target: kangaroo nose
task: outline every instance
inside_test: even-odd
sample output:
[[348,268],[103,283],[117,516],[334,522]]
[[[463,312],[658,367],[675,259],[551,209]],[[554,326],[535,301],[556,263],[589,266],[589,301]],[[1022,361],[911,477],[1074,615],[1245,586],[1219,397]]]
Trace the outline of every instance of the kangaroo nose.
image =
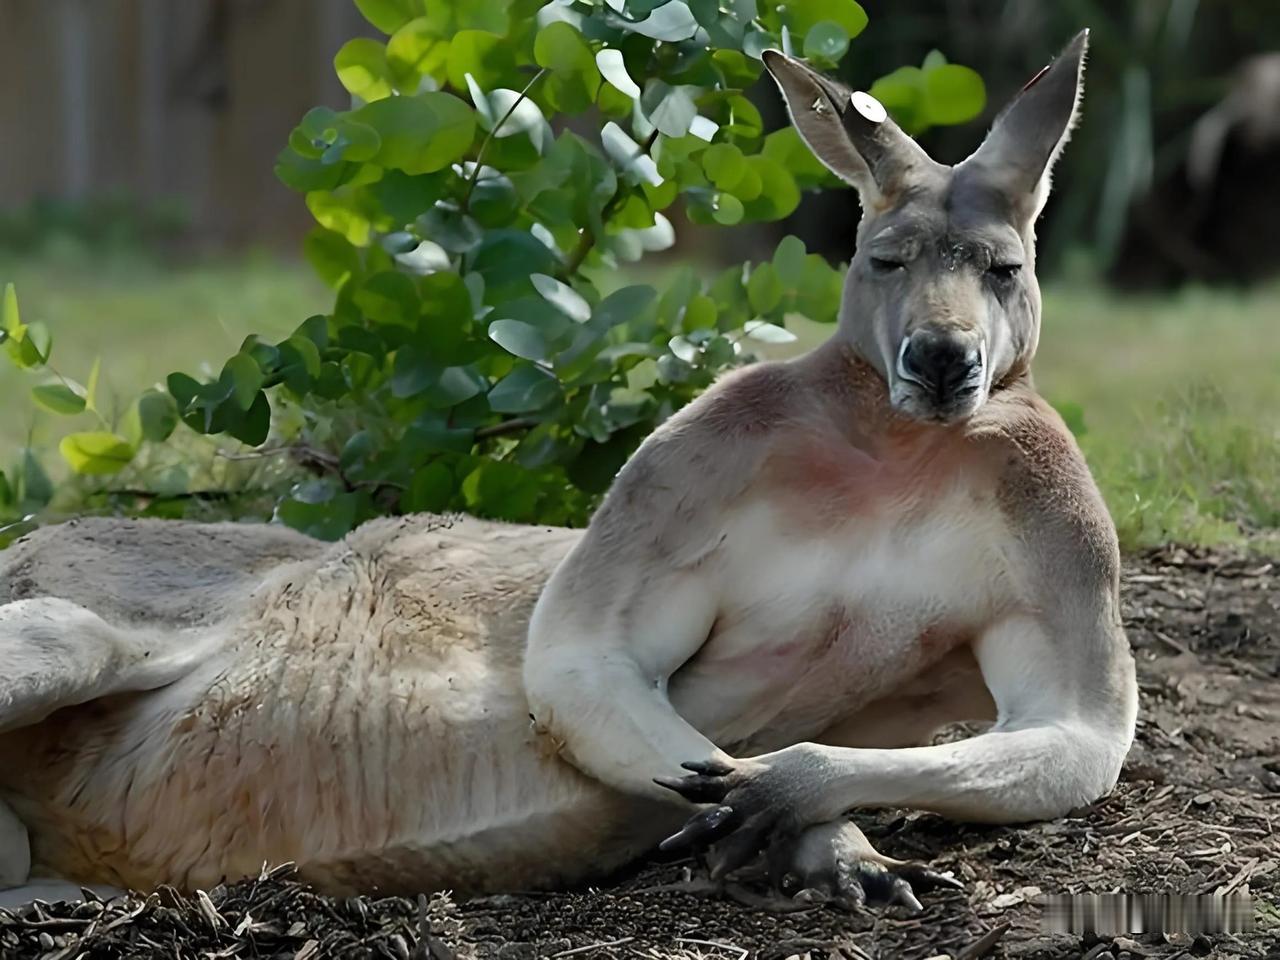
[[953,332],[922,328],[905,338],[899,355],[898,372],[901,377],[919,384],[941,396],[947,396],[961,388],[980,370],[982,361],[980,349],[966,338]]

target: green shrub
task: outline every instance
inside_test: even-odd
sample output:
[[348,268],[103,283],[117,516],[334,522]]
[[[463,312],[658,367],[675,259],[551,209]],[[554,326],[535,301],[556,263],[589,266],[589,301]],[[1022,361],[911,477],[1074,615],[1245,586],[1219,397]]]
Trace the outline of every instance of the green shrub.
[[[796,208],[803,190],[837,186],[789,127],[767,134],[747,91],[761,75],[760,51],[780,46],[833,69],[868,20],[854,0],[355,0],[387,40],[352,39],[335,56],[335,70],[356,104],[342,113],[320,107],[305,114],[276,163],[278,178],[301,194],[318,224],[305,241],[306,256],[336,294],[331,314],[311,317],[280,343],[250,337],[213,379],[172,374],[166,389],[144,392],[118,423],[63,438],[60,452],[79,474],[119,476],[147,445],[168,443],[177,426],[291,453],[312,475],[283,492],[275,509],[281,522],[332,539],[380,512],[457,510],[517,521],[581,525],[625,459],[652,428],[704,389],[725,369],[752,360],[754,345],[787,341],[786,317],[797,313],[826,324],[836,319],[843,274],[788,236],[766,262],[741,264],[708,279],[690,268],[675,271],[662,290],[641,283],[604,290],[600,279],[674,242],[673,220],[727,226],[785,218]],[[981,79],[934,52],[921,67],[898,70],[875,86],[912,131],[973,118],[985,104]],[[48,369],[49,333],[22,325],[10,295],[4,321],[10,357],[25,368]],[[38,510],[51,490],[32,459],[0,483],[0,511]],[[93,388],[60,378],[36,388],[34,400],[57,414],[93,410]],[[174,513],[161,494],[145,508]]]

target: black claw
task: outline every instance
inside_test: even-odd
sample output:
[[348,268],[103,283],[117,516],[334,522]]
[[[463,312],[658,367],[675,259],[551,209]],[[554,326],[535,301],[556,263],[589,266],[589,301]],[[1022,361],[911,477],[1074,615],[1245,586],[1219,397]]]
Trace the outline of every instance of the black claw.
[[904,879],[895,877],[891,884],[892,892],[888,903],[905,906],[915,913],[923,912],[923,906],[915,895],[909,883]]
[[918,863],[909,863],[896,869],[895,872],[914,886],[918,885],[927,890],[937,887],[946,887],[963,890],[965,886],[959,880],[941,873]]
[[866,900],[873,903],[887,904],[893,902],[896,878],[883,867],[873,862],[862,861],[854,868],[853,877],[864,892]]
[[729,785],[725,780],[698,775],[682,777],[654,777],[655,783],[679,794],[687,800],[697,803],[721,802],[729,791]]
[[721,777],[726,776],[733,772],[733,767],[721,761],[712,759],[712,760],[685,762],[681,764],[682,768],[698,774]]
[[699,813],[689,819],[678,832],[659,843],[659,849],[665,852],[683,850],[713,842],[716,838],[732,829],[734,814],[733,808],[726,806],[721,806]]

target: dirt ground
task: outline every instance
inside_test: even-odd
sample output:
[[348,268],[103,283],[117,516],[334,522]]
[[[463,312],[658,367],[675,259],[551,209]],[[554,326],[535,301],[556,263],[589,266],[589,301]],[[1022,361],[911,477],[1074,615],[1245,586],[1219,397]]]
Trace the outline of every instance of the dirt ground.
[[[698,868],[690,862],[644,865],[609,886],[562,894],[499,896],[452,903],[448,898],[336,900],[315,896],[284,872],[184,899],[172,891],[111,902],[37,907],[18,917],[0,912],[0,958],[241,957],[523,960],[554,957],[737,960],[798,957],[816,960],[1023,958],[1027,960],[1130,960],[1141,957],[1280,958],[1280,564],[1254,555],[1166,548],[1128,559],[1124,581],[1124,613],[1138,665],[1142,702],[1135,744],[1115,793],[1070,819],[1022,827],[959,826],[931,816],[890,811],[858,817],[867,833],[882,851],[952,871],[966,889],[922,892],[925,911],[912,917],[899,908],[845,912],[821,906],[780,913],[681,889]],[[1086,936],[1042,932],[1042,895],[1085,892],[1249,894],[1255,929],[1237,934]]]

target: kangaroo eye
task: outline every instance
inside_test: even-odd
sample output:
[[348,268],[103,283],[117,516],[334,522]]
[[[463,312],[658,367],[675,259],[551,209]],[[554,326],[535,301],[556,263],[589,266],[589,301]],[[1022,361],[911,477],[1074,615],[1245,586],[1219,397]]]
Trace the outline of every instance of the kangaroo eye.
[[1013,280],[1018,274],[1021,269],[1021,264],[994,264],[987,270],[987,274],[994,279],[1000,282],[1007,282]]
[[872,269],[877,272],[885,273],[904,268],[905,264],[900,261],[872,256],[870,262]]

